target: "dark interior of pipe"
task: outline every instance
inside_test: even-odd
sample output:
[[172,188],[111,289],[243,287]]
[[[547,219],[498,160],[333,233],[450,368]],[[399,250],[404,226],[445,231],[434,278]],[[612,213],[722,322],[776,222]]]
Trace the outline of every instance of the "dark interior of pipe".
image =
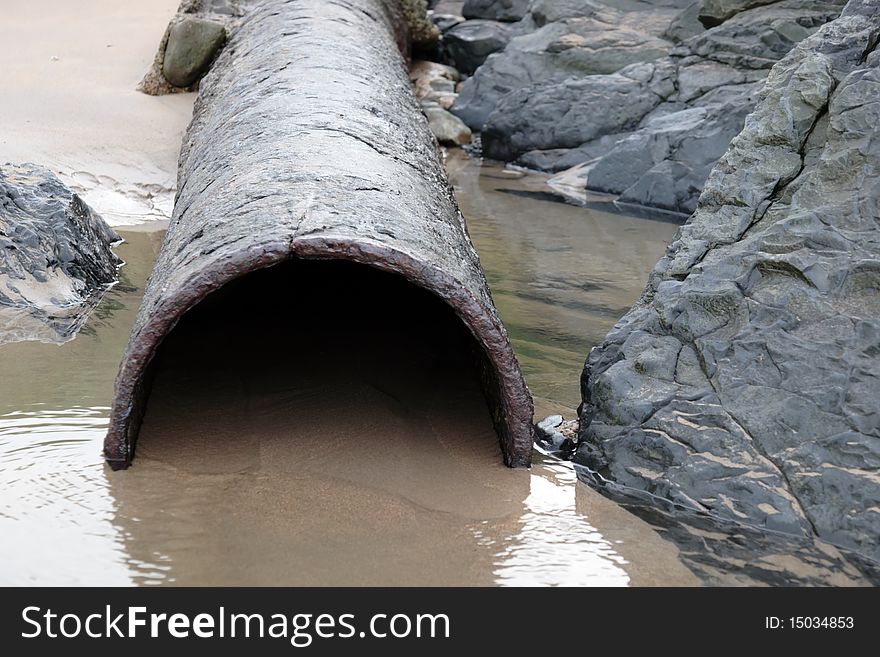
[[[358,449],[395,431],[401,440],[443,442],[433,428],[474,434],[474,441],[492,441],[500,453],[480,381],[481,351],[471,333],[444,301],[400,276],[346,261],[294,260],[245,275],[215,292],[184,316],[161,346],[151,371],[153,383],[137,447],[138,452],[191,460],[228,458],[232,452],[214,449],[220,441],[251,442],[258,452],[260,441],[284,435],[299,445],[310,444],[316,449],[343,449],[354,441]],[[442,415],[457,418],[452,425]]]

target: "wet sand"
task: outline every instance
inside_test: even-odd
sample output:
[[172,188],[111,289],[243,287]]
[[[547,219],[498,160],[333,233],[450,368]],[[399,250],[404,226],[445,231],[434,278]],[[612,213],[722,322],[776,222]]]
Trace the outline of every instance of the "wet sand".
[[4,96],[0,108],[0,162],[33,162],[48,166],[114,226],[169,218],[173,202],[177,160],[182,135],[190,119],[194,94],[176,94],[155,99],[134,90],[151,62],[165,27],[178,6],[178,0],[150,0],[146,2],[121,2],[114,0],[33,0],[4,3],[0,25],[0,56],[4,73]]

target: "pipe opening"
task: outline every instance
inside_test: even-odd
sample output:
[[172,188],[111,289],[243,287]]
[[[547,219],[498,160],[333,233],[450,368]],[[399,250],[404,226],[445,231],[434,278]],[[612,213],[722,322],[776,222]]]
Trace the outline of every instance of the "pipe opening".
[[284,453],[299,459],[336,450],[393,450],[435,449],[452,435],[457,446],[466,441],[498,458],[500,448],[481,382],[487,380],[484,353],[466,326],[443,300],[397,275],[352,262],[295,259],[245,275],[223,286],[186,314],[164,340],[152,365],[152,385],[137,446],[139,455],[187,464],[192,469],[226,471],[265,465],[265,459]]

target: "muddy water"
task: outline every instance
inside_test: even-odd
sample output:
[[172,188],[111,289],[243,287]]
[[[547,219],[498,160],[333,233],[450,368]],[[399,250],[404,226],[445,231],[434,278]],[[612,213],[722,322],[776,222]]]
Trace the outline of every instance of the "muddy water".
[[[511,471],[500,465],[500,452],[470,364],[451,355],[467,351],[445,342],[445,318],[421,313],[418,302],[390,291],[369,315],[355,290],[336,290],[337,304],[326,304],[331,289],[311,299],[288,280],[265,281],[194,316],[167,345],[132,469],[114,474],[102,465],[100,451],[116,369],[161,233],[125,233],[123,281],[109,293],[81,335],[64,346],[20,342],[0,349],[0,582],[58,584],[407,584],[592,585],[694,584],[697,580],[679,561],[677,549],[634,516],[580,484],[568,467],[538,457],[531,471]],[[602,335],[641,289],[641,282],[675,227],[665,224],[602,214],[522,196],[529,184],[491,167],[450,163],[462,206],[541,412],[572,407],[577,401],[577,374],[590,341]]]

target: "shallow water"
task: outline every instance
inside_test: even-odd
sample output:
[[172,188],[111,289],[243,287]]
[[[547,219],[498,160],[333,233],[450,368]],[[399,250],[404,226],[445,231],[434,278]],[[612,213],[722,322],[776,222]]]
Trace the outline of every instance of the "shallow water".
[[602,340],[616,321],[623,316],[644,289],[647,276],[678,228],[676,224],[665,221],[638,218],[565,204],[547,193],[543,176],[510,170],[493,163],[480,164],[460,151],[450,151],[446,163],[471,236],[479,254],[495,300],[536,403],[536,416],[543,417],[557,411],[571,417],[580,400],[579,377],[588,350]]
[[[22,343],[0,346],[0,582],[8,584],[397,584],[602,585],[693,584],[698,580],[680,562],[677,549],[644,522],[578,482],[571,468],[538,455],[531,471],[504,469],[484,406],[465,375],[444,365],[430,381],[418,377],[429,369],[415,350],[395,364],[370,362],[371,347],[349,372],[333,353],[244,353],[223,340],[248,338],[246,333],[206,334],[200,353],[172,352],[148,411],[133,468],[115,474],[103,465],[100,453],[115,373],[161,233],[125,232],[123,280],[109,293],[82,333],[64,346]],[[580,366],[587,351],[641,291],[644,278],[676,228],[669,224],[606,214],[522,196],[533,183],[493,167],[459,159],[448,163],[469,227],[541,414],[575,406]],[[251,338],[247,343],[261,348],[270,341]]]

